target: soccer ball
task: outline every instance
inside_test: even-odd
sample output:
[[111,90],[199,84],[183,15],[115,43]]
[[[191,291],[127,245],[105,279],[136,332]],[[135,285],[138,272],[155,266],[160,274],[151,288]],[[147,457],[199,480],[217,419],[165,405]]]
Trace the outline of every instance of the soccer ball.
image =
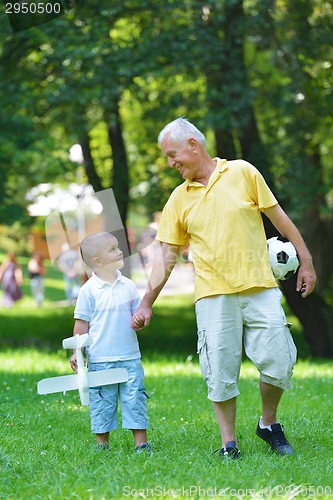
[[296,250],[294,246],[290,241],[285,238],[281,236],[276,236],[267,240],[267,244],[270,263],[275,278],[279,280],[285,280],[289,278],[295,274],[299,266],[299,262]]

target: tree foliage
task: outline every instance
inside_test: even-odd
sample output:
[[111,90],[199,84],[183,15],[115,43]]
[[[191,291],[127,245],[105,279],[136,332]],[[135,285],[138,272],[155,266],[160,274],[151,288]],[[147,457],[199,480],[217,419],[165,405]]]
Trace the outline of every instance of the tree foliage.
[[[149,214],[161,209],[170,192],[180,182],[176,173],[168,171],[155,142],[159,131],[171,119],[184,114],[207,134],[210,153],[229,158],[243,157],[255,164],[262,172],[284,207],[299,226],[314,256],[319,281],[313,307],[322,319],[324,341],[314,354],[333,354],[333,318],[329,311],[333,288],[333,226],[332,107],[332,84],[333,8],[330,3],[317,0],[213,0],[208,3],[198,0],[186,0],[180,3],[173,0],[127,0],[117,3],[87,0],[57,19],[21,32],[3,36],[0,45],[0,94],[2,105],[0,120],[0,171],[2,175],[0,221],[9,224],[24,217],[24,192],[36,183],[53,180],[65,181],[74,176],[74,166],[68,161],[68,149],[76,142],[83,148],[86,179],[98,190],[113,187],[123,221],[127,221],[129,205],[132,210],[141,202]],[[285,293],[311,339],[315,333],[315,326],[305,314],[305,306],[293,303],[293,296],[285,284]],[[0,17],[2,32],[6,32],[4,18]]]

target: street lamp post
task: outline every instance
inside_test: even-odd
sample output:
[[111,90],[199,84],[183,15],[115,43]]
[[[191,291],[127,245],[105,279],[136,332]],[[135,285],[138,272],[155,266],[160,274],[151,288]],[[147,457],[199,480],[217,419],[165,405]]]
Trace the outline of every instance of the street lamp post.
[[82,171],[81,171],[84,160],[82,148],[80,144],[74,144],[69,150],[69,158],[73,163],[77,163],[79,166],[76,170],[76,174],[77,188],[75,188],[74,193],[76,197],[78,202],[77,217],[78,241],[80,242],[84,239],[85,235],[85,218],[84,211],[82,205],[82,201],[85,194],[86,185],[82,181]]

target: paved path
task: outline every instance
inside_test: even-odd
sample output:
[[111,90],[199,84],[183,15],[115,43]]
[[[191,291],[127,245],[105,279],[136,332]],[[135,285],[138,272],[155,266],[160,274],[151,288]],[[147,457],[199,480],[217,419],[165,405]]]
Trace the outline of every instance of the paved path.
[[[176,264],[166,284],[159,295],[172,295],[193,294],[194,290],[194,271],[191,264]],[[150,274],[151,268],[146,266],[145,269],[137,257],[132,255],[131,260],[132,278],[138,287],[141,295],[145,291]]]

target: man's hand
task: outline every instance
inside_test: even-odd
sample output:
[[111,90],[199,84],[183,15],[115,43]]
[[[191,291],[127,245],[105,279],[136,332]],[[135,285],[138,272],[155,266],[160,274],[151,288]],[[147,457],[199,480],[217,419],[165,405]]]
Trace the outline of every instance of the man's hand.
[[312,263],[306,264],[301,263],[299,269],[298,268],[297,283],[296,288],[297,292],[300,292],[301,297],[305,298],[306,297],[313,292],[315,286],[316,280],[316,274]]
[[298,229],[297,228],[284,211],[279,204],[277,204],[264,210],[265,215],[269,218],[277,230],[295,246],[300,262],[300,266],[298,270],[296,290],[304,298],[313,292],[316,280],[316,275],[311,255]]

